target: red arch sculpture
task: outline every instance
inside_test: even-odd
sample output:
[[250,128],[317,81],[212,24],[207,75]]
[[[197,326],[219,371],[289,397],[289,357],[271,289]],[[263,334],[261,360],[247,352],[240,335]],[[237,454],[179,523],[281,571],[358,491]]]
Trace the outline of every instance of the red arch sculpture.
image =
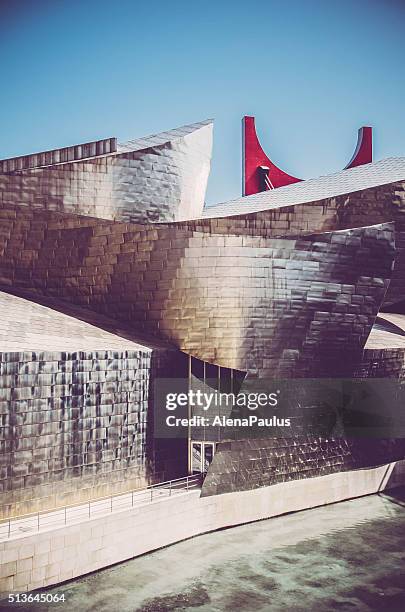
[[372,127],[364,126],[358,129],[358,139],[355,151],[350,161],[345,169],[353,168],[354,167],[372,162],[373,153],[372,146]]
[[[244,116],[242,121],[243,127],[242,139],[243,145],[243,166],[242,195],[247,196],[269,189],[273,189],[295,183],[302,180],[287,173],[276,166],[265,153],[262,148],[258,139],[255,126],[255,118],[252,116]],[[351,160],[345,169],[352,168],[372,161],[372,128],[365,126],[358,130],[358,139],[356,148]]]

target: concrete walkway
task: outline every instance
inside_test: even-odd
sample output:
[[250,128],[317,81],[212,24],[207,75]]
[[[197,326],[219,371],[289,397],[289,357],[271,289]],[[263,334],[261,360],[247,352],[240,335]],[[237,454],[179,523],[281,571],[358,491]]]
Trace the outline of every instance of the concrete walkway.
[[0,523],[0,542],[5,540],[12,539],[31,532],[36,532],[82,522],[89,519],[98,517],[134,507],[138,507],[180,494],[185,494],[198,488],[195,482],[191,480],[189,490],[183,482],[176,486],[176,482],[172,487],[162,486],[131,492],[110,497],[105,499],[95,500],[82,504],[50,511],[44,511],[23,517],[17,517]]
[[[327,612],[334,610],[358,612],[405,611],[404,557],[405,543],[405,509],[397,504],[405,502],[405,489],[402,498],[374,495],[254,523],[193,538],[155,552],[53,588],[49,593],[55,594],[65,593],[65,604],[45,603],[13,604],[11,609],[21,612],[53,612],[67,610],[74,612],[109,612],[118,608],[122,612],[183,610],[203,612],[226,610],[266,612],[310,611]],[[0,612],[10,612],[10,603],[0,601]]]

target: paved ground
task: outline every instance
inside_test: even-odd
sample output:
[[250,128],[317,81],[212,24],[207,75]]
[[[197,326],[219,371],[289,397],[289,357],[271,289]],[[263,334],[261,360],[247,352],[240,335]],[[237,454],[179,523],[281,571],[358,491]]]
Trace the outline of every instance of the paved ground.
[[136,612],[166,612],[172,610],[184,610],[200,612],[232,611],[308,612],[351,611],[405,611],[405,490],[399,490],[390,496],[376,495],[247,525],[194,538],[52,589],[48,593],[65,593],[66,604],[55,604],[0,607],[0,612],[21,609],[39,612],[62,610],[73,612]]
[[[50,512],[41,512],[38,519],[38,515],[31,516],[19,519],[12,519],[10,525],[7,520],[0,523],[0,541],[2,541],[31,532],[42,531],[54,527],[83,522],[90,517],[93,518],[132,507],[136,507],[174,495],[186,492],[186,485],[183,483],[174,484],[172,488],[164,487],[155,488],[147,490],[142,490],[138,492],[119,495],[110,498],[91,502],[89,511],[89,503],[78,505],[65,509],[57,510]],[[190,489],[198,485],[194,482],[190,482]]]

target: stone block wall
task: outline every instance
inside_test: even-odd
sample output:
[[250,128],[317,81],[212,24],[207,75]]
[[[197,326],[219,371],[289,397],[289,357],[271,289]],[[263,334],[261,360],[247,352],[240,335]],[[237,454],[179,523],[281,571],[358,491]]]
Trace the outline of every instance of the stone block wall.
[[[391,466],[384,465],[373,469],[349,471],[313,478],[310,488],[305,480],[291,481],[249,491],[232,492],[226,495],[200,497],[200,491],[190,491],[127,510],[118,511],[102,516],[93,517],[80,523],[23,535],[0,542],[0,593],[31,591],[60,583],[200,534],[284,514],[374,493],[383,490],[389,477]],[[349,513],[342,513],[340,525],[353,526],[353,519]],[[404,465],[397,475],[397,483],[403,485],[405,480]]]

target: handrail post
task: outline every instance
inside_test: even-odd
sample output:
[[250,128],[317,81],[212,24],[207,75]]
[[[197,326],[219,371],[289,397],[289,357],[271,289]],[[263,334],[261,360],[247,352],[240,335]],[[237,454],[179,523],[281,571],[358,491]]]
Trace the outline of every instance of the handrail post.
[[[169,487],[169,497],[178,492],[184,491],[184,483],[186,492],[197,487],[201,487],[204,480],[205,474],[201,473],[199,474],[189,475],[138,488],[128,492],[131,493],[131,506],[134,507],[135,503],[135,493],[141,494],[141,504],[142,502],[144,492],[150,489],[150,502],[153,502],[153,494],[155,487],[158,491],[158,497],[166,494]],[[110,500],[110,512],[113,512],[115,496],[111,495],[96,500],[88,499],[88,518],[91,519],[91,507],[92,501],[105,501]],[[36,521],[36,528],[39,533],[41,525],[41,511],[36,511],[23,516],[31,520]],[[67,509],[85,505],[83,502],[78,504],[65,505],[57,512],[64,511],[64,524],[67,525]],[[8,521],[7,532],[7,537],[11,539],[11,521],[17,519],[10,517],[5,521]],[[53,513],[53,510],[47,511],[42,511],[46,516]],[[31,526],[29,529],[36,529],[31,522]],[[48,523],[45,520],[45,525]]]

